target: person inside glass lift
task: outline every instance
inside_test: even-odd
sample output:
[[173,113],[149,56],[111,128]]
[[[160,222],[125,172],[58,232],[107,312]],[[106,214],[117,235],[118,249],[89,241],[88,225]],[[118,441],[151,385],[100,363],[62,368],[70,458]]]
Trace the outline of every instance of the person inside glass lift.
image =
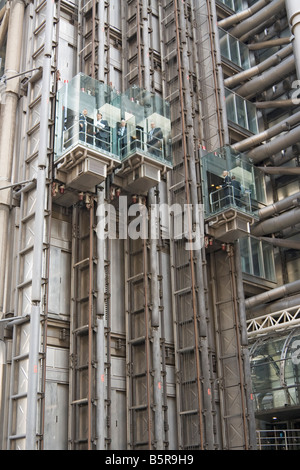
[[92,127],[93,123],[92,119],[88,117],[88,111],[85,107],[82,112],[79,116],[79,140],[89,144],[93,144],[93,136]]
[[117,132],[118,142],[118,147],[120,156],[123,157],[126,155],[127,147],[127,132],[126,121],[123,119],[122,119]]
[[225,206],[230,204],[232,200],[232,188],[231,183],[232,185],[232,180],[228,172],[229,171],[224,170],[223,173],[224,182],[223,182],[222,186],[224,193],[223,203],[222,206]]
[[95,124],[94,132],[95,138],[95,143],[97,147],[103,149],[107,151],[109,151],[110,134],[110,128],[107,120],[103,119],[102,113],[97,113],[97,120]]
[[162,144],[163,134],[160,127],[156,127],[154,122],[151,122],[151,128],[148,134],[147,145],[148,151],[154,155],[158,156],[162,156]]

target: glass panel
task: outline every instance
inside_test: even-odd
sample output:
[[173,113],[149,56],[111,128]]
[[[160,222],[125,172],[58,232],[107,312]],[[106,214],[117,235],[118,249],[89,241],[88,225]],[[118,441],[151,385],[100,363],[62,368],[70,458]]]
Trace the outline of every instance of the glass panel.
[[259,240],[252,237],[247,237],[239,240],[240,245],[241,259],[242,271],[245,273],[256,276],[275,282],[276,280],[275,271],[274,254],[272,245],[264,241]]
[[[221,211],[226,207],[233,206],[237,209],[248,213],[254,215],[258,202],[265,203],[264,174],[254,166],[244,154],[236,152],[229,146],[217,150],[201,157],[201,164],[205,213],[206,217],[210,216]],[[259,191],[255,190],[257,184],[261,185]],[[261,199],[257,199],[258,191]]]
[[55,159],[56,161],[71,150],[74,146],[82,145],[106,154],[111,158],[119,161],[125,159],[138,152],[162,163],[168,167],[172,166],[170,105],[158,96],[134,86],[122,94],[116,92],[111,88],[100,82],[80,73],[62,87],[57,94]]
[[275,408],[280,408],[292,405],[300,405],[300,381],[299,356],[300,334],[295,331],[292,335],[289,333],[277,338],[269,338],[255,347],[251,359],[252,381],[255,400],[256,411],[260,411]]
[[230,90],[225,88],[226,108],[227,116],[228,120],[248,130],[254,134],[258,132],[258,126],[256,109],[255,105],[251,102],[246,100],[240,96],[236,94]]
[[120,120],[120,109],[110,105],[116,93],[111,88],[100,82],[80,73],[62,87],[57,94],[56,123],[55,159],[58,159],[75,146],[80,144],[94,149],[109,154],[111,158],[118,159],[117,153],[116,142],[117,124]]
[[221,56],[229,60],[240,67],[247,70],[250,66],[250,56],[248,47],[237,39],[221,28],[219,28],[219,38],[220,44]]
[[118,154],[122,160],[126,159],[136,152],[144,154],[169,166],[172,166],[170,106],[168,102],[162,100],[160,96],[151,93],[137,87],[133,87],[116,97],[112,103],[116,108],[120,109],[122,121],[119,124],[118,133]]
[[275,270],[274,255],[273,246],[266,242],[262,241],[263,261],[264,265],[265,277],[267,279],[275,282],[276,281]]
[[265,277],[264,274],[263,259],[261,249],[261,245],[258,239],[251,238],[251,247],[253,266],[253,273],[251,273],[255,276],[261,277]]
[[222,3],[231,9],[236,12],[238,12],[244,9],[245,7],[243,0],[217,0],[221,3]]

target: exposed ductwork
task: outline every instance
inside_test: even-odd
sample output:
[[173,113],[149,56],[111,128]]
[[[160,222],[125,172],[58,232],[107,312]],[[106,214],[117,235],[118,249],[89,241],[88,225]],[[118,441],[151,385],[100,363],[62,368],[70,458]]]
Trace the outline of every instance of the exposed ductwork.
[[299,204],[300,192],[298,192],[277,202],[263,208],[258,211],[258,215],[260,219],[264,219],[272,216],[288,209],[294,206],[298,206]]
[[234,37],[239,38],[246,34],[250,35],[252,29],[261,24],[263,24],[263,22],[279,12],[283,9],[285,4],[285,0],[274,0],[263,8],[232,29],[230,32]]
[[[234,75],[234,76],[227,78],[224,82],[226,87],[232,87],[261,73],[282,62],[282,60],[290,55],[293,51],[293,45],[289,45],[282,49],[264,61],[257,65]],[[241,94],[239,90],[238,89],[238,93]]]
[[248,44],[247,46],[249,50],[253,51],[280,46],[289,44],[291,42],[291,38],[287,37],[282,37],[284,38],[279,38],[270,40],[262,41],[264,42],[259,42],[252,44]]
[[300,99],[288,99],[284,100],[276,100],[272,101],[256,102],[255,104],[257,109],[279,108],[286,108],[300,105]]
[[267,304],[260,304],[255,307],[248,309],[247,314],[247,319],[254,318],[263,315],[273,313],[291,308],[296,307],[300,304],[300,296],[296,294],[288,297],[284,297]]
[[254,14],[266,5],[270,3],[273,0],[260,0],[250,7],[227,18],[223,19],[219,21],[218,26],[222,27],[224,29],[228,28],[231,26],[248,18],[252,15]]
[[251,227],[251,234],[255,236],[260,236],[278,232],[285,228],[296,224],[300,222],[300,208],[296,208],[292,210],[282,214],[277,217],[265,220],[257,224],[253,227]]
[[269,174],[278,175],[300,175],[300,167],[259,167],[259,169],[265,173]]
[[289,75],[295,70],[295,59],[293,55],[286,58],[274,67],[266,71],[257,77],[243,85],[235,91],[237,94],[247,99],[250,99],[268,88]]
[[266,159],[270,156],[288,147],[300,142],[300,131],[298,126],[290,131],[283,135],[261,146],[254,149],[247,153],[247,156],[252,159],[254,163],[258,163]]
[[[5,103],[3,112],[5,116],[5,128],[3,125],[0,140],[0,155],[1,179],[0,186],[7,186],[11,179],[13,156],[17,105],[19,97],[19,78],[12,78],[7,83],[5,98]],[[6,52],[5,73],[8,78],[13,77],[20,72],[21,52],[23,24],[25,8],[25,3],[21,0],[13,2],[11,7],[8,27]],[[0,238],[1,242],[0,249],[0,263],[1,267],[0,278],[0,312],[3,308],[4,282],[7,250],[6,242],[7,243],[9,220],[10,194],[9,190],[2,190],[0,193]]]
[[232,145],[232,148],[237,151],[244,151],[267,140],[272,138],[281,133],[287,131],[292,127],[300,122],[300,111],[288,118],[266,130],[260,133],[250,137],[242,141]]
[[300,291],[300,280],[292,282],[265,292],[252,297],[245,300],[245,305],[246,309],[250,309],[260,304],[263,304],[280,298],[291,294],[295,294],[296,292]]
[[300,250],[300,242],[295,240],[283,239],[268,237],[261,237],[261,240],[263,240],[275,246],[291,249],[298,250]]

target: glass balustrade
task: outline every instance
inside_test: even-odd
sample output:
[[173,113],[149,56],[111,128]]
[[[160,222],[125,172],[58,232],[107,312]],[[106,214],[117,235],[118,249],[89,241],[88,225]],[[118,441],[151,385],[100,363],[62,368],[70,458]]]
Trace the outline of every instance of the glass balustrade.
[[248,47],[243,43],[237,39],[221,28],[217,28],[219,29],[219,36],[221,56],[226,59],[232,62],[236,65],[243,69],[247,69],[251,67],[250,60],[250,55]]
[[257,117],[256,106],[251,102],[243,98],[225,87],[225,97],[227,117],[229,121],[247,130],[254,134],[258,133],[258,122]]
[[276,281],[275,267],[273,246],[263,240],[258,239],[253,237],[247,237],[239,240],[240,245],[242,271],[247,274],[265,279],[272,282]]

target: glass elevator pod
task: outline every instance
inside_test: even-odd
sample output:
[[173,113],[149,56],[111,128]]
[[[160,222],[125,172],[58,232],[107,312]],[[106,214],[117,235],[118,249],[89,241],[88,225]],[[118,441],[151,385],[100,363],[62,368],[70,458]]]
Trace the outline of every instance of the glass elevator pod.
[[57,190],[54,195],[56,203],[64,205],[72,204],[79,197],[76,191],[93,191],[96,185],[104,181],[108,175],[121,163],[117,148],[117,124],[120,120],[120,110],[111,104],[117,94],[114,90],[106,85],[79,72],[70,82],[64,85],[57,93],[55,137],[55,155],[54,159],[55,169],[55,179],[60,187],[64,186],[64,191]]
[[205,219],[207,228],[207,233],[224,242],[232,242],[241,237],[247,235],[250,231],[250,225],[259,219],[256,214],[260,205],[265,203],[266,197],[264,178],[262,172],[257,168],[253,164],[244,154],[236,152],[229,146],[227,146],[202,156],[201,161],[201,169],[203,189],[203,198]]
[[122,167],[115,172],[115,181],[128,191],[142,195],[146,194],[150,188],[158,184],[161,179],[161,175],[172,168],[171,135],[170,107],[168,102],[162,100],[159,96],[134,86],[127,90],[125,93],[118,95],[112,103],[114,107],[120,109],[121,113],[121,119],[117,133],[117,143],[118,155],[122,163]]

